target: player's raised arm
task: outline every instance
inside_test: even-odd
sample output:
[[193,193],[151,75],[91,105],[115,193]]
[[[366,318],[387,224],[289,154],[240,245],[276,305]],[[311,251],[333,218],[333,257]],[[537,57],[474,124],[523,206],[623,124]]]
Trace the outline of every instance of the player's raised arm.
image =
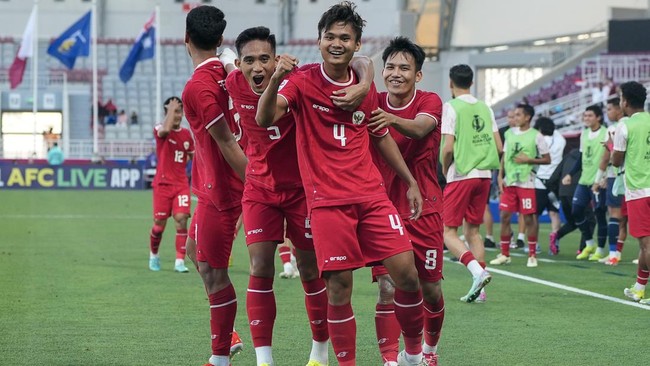
[[284,54],[279,57],[274,74],[270,78],[269,84],[261,96],[258,102],[258,107],[256,115],[256,121],[259,126],[264,127],[269,127],[284,115],[287,111],[288,107],[288,103],[286,99],[278,96],[278,90],[285,76],[295,68],[298,63],[298,59],[292,55]]
[[216,123],[209,127],[208,131],[217,144],[224,158],[233,169],[239,176],[243,182],[245,179],[245,171],[248,160],[236,140],[227,123],[222,119],[225,117],[221,117]]
[[346,88],[334,91],[330,97],[335,105],[340,108],[347,111],[354,111],[363,101],[367,95],[374,79],[374,66],[372,60],[366,56],[356,56],[351,60],[350,65],[359,78],[359,82]]
[[393,138],[388,133],[382,137],[371,135],[372,140],[375,147],[389,165],[408,186],[407,196],[411,210],[411,214],[410,219],[415,220],[419,218],[422,212],[422,207],[423,201],[417,182],[409,170]]
[[165,110],[165,118],[160,128],[158,128],[157,133],[158,137],[162,138],[166,137],[169,133],[174,127],[175,119],[175,115],[180,113],[182,118],[182,105],[181,101],[177,98],[170,98],[169,102],[164,106]]

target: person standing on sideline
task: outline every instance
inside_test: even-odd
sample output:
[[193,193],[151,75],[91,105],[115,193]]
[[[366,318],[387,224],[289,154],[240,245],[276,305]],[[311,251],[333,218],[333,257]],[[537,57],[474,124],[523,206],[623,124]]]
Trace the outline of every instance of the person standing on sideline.
[[[442,111],[442,101],[436,93],[416,89],[416,83],[421,80],[425,51],[406,37],[397,37],[384,49],[382,57],[384,64],[382,75],[387,92],[378,93],[379,108],[374,111],[369,126],[373,131],[387,128],[397,144],[404,160],[420,185],[424,201],[422,216],[416,221],[409,220],[410,211],[407,193],[408,187],[378,154],[372,155],[384,179],[389,198],[398,210],[412,243],[423,295],[424,319],[424,338],[423,355],[427,364],[437,364],[437,346],[444,319],[444,302],[441,285],[443,261],[442,208],[442,192],[438,183],[437,172],[440,141],[440,122]],[[397,365],[400,328],[395,316],[394,295],[394,283],[384,266],[374,266],[372,270],[373,278],[378,283],[379,293],[375,319],[378,344],[385,366]]]
[[624,198],[623,195],[617,195],[614,191],[614,183],[618,174],[623,172],[623,168],[619,169],[613,167],[610,163],[610,153],[613,148],[613,142],[617,125],[625,119],[623,112],[620,106],[620,97],[615,97],[607,101],[606,115],[611,124],[607,128],[607,134],[603,142],[605,147],[605,151],[602,156],[601,166],[607,166],[607,173],[601,182],[595,182],[602,188],[606,188],[606,203],[609,216],[608,228],[609,254],[608,256],[599,260],[599,262],[614,266],[618,264],[621,258],[622,247],[627,235],[627,219],[621,215],[621,206]]
[[225,88],[226,67],[234,67],[227,62],[224,54],[219,59],[216,52],[222,41],[226,22],[224,13],[216,7],[204,5],[191,10],[186,17],[185,45],[194,65],[194,71],[184,88],[182,98],[186,116],[195,138],[196,152],[192,167],[192,188],[198,200],[192,224],[196,246],[195,260],[209,300],[212,355],[207,365],[230,366],[230,343],[234,337],[233,329],[237,307],[236,293],[228,275],[228,263],[235,233],[236,224],[241,212],[241,201],[247,160],[234,135],[239,129],[229,111],[229,96]]
[[49,165],[55,166],[63,164],[64,160],[64,156],[63,152],[59,146],[58,147],[58,142],[54,142],[51,148],[48,150],[47,155],[47,160]]
[[647,92],[642,84],[633,81],[621,84],[620,88],[621,92],[620,104],[623,111],[629,118],[618,125],[614,138],[612,162],[613,166],[620,167],[625,163],[625,182],[626,186],[625,195],[628,214],[629,234],[638,239],[640,247],[637,281],[633,286],[624,290],[624,294],[634,300],[644,304],[650,305],[650,299],[643,299],[645,287],[648,281],[650,257],[650,197],[650,145],[650,114],[644,110]]
[[[473,84],[474,73],[468,65],[460,64],[451,68],[449,73],[451,90],[453,99],[443,105],[442,132],[444,136],[443,155],[443,171],[448,182],[444,192],[444,240],[447,247],[471,273],[473,279],[472,284],[467,294],[461,297],[461,301],[472,302],[481,296],[481,292],[491,279],[491,275],[485,269],[485,249],[479,233],[480,226],[483,222],[483,214],[489,199],[492,171],[499,168],[499,155],[502,150],[502,144],[492,109],[472,95],[470,89]],[[469,245],[468,251],[458,235],[458,229],[465,220],[466,226],[463,234]],[[484,291],[482,301],[486,300]]]
[[171,214],[174,220],[176,231],[175,245],[176,249],[175,272],[185,273],[189,271],[185,264],[187,232],[187,222],[191,212],[191,203],[189,182],[185,173],[186,166],[194,152],[194,141],[189,130],[180,126],[183,116],[183,105],[179,97],[170,97],[163,104],[165,118],[162,123],[155,126],[153,132],[156,143],[156,172],[152,183],[153,191],[153,204],[154,224],[150,231],[150,246],[149,269],[153,271],[160,271],[159,248],[166,225],[167,220]]
[[510,251],[510,243],[511,231],[510,227],[511,217],[514,212],[518,212],[525,222],[525,229],[528,235],[529,256],[526,267],[537,267],[536,249],[539,227],[536,215],[537,209],[534,185],[536,165],[549,164],[551,160],[548,146],[540,132],[531,127],[531,121],[535,114],[533,107],[527,104],[519,104],[515,110],[515,122],[517,127],[509,129],[505,134],[504,153],[502,159],[498,178],[501,195],[500,207],[501,213],[501,237],[500,241],[501,253],[489,263],[495,265],[511,264]]
[[[607,129],[602,125],[603,113],[601,108],[595,104],[586,108],[583,117],[586,128],[582,131],[580,142],[581,159],[577,161],[570,173],[563,178],[562,182],[567,185],[571,183],[571,176],[576,170],[583,169],[572,201],[572,214],[579,229],[586,239],[586,247],[575,257],[579,260],[586,259],[593,262],[606,257],[606,253],[604,248],[607,236],[606,199],[606,191],[595,184],[605,176],[605,170],[607,163],[602,161],[602,157],[606,150],[602,143],[607,135]],[[593,241],[593,232],[585,217],[585,207],[590,205],[593,200],[598,229],[598,244]]]
[[319,269],[326,282],[328,298],[328,328],[333,348],[340,366],[356,365],[356,323],[351,304],[353,284],[353,270],[368,265],[384,264],[395,283],[395,313],[402,329],[406,349],[397,356],[403,365],[422,365],[423,301],[412,246],[405,231],[398,212],[388,197],[380,173],[372,161],[370,141],[409,187],[407,191],[411,214],[410,219],[418,219],[422,210],[422,199],[417,182],[411,174],[387,128],[371,131],[368,125],[371,114],[378,106],[377,94],[374,83],[362,104],[353,111],[340,110],[332,100],[332,93],[336,90],[358,83],[358,77],[349,66],[354,53],[360,49],[362,32],[365,22],[355,10],[356,6],[346,1],[330,7],[318,22],[318,43],[323,61],[319,66],[293,73],[283,82],[284,77],[296,68],[298,60],[290,55],[281,55],[270,83],[260,98],[256,119],[259,126],[270,127],[290,110],[294,113],[297,129],[298,161],[310,215],[310,221]]
[[566,144],[566,139],[556,130],[553,120],[547,117],[539,117],[535,123],[535,128],[543,135],[546,142],[549,147],[549,152],[551,159],[551,163],[547,165],[541,165],[537,172],[535,183],[537,210],[536,214],[538,219],[546,209],[551,220],[551,233],[549,237],[549,250],[552,255],[558,255],[557,232],[561,226],[561,222],[559,214],[560,203],[559,199],[555,193],[549,186],[549,181],[554,172],[562,161]]

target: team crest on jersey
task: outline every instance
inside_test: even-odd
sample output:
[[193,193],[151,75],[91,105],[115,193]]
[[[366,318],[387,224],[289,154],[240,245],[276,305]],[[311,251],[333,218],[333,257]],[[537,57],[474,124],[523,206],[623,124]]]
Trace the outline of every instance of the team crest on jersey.
[[285,81],[284,79],[280,85],[279,84],[278,91],[282,90],[285,85],[287,84],[288,80],[285,79]]
[[185,141],[184,143],[183,141],[183,146],[185,150],[189,149],[190,145],[189,141]]
[[361,111],[355,111],[352,116],[352,122],[356,125],[358,125],[362,123],[365,117],[365,113]]

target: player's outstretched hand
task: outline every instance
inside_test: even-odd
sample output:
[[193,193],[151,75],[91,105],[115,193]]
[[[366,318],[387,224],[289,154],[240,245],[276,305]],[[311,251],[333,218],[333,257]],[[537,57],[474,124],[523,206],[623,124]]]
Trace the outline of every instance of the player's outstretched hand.
[[298,64],[299,60],[295,56],[287,54],[283,54],[278,56],[277,60],[276,67],[273,77],[280,79],[282,78],[292,71]]
[[410,210],[411,214],[409,218],[412,220],[416,220],[420,217],[422,212],[423,200],[418,186],[415,184],[410,186],[407,192],[407,198],[409,202]]
[[335,106],[347,111],[355,111],[363,101],[367,95],[369,91],[369,85],[359,83],[339,90],[334,91],[330,97],[332,100]]
[[380,108],[372,111],[372,116],[370,119],[369,127],[372,128],[373,133],[378,131],[386,127],[386,128],[396,123],[396,116],[392,114],[387,112]]

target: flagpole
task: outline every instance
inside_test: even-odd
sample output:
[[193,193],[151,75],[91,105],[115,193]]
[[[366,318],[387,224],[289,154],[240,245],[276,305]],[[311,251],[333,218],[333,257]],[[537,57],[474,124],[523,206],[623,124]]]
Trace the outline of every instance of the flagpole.
[[37,141],[36,137],[37,133],[37,122],[38,100],[38,0],[34,0],[34,19],[32,39],[33,54],[32,67],[32,102],[33,124],[33,155],[40,157],[37,153]]
[[63,132],[62,130],[64,156],[67,158],[70,156],[70,127],[69,104],[69,100],[67,80],[67,71],[62,73],[63,78],[62,99],[63,123]]
[[156,101],[155,124],[159,123],[162,119],[161,111],[162,109],[161,102],[162,104],[161,85],[161,58],[162,52],[160,38],[161,40],[160,15],[160,6],[156,4],[155,11],[155,49],[154,49],[156,61]]
[[98,145],[99,118],[98,115],[98,88],[97,51],[97,27],[96,0],[92,0],[91,21],[91,46],[92,68],[92,82],[93,118],[93,153],[96,158],[99,152]]

